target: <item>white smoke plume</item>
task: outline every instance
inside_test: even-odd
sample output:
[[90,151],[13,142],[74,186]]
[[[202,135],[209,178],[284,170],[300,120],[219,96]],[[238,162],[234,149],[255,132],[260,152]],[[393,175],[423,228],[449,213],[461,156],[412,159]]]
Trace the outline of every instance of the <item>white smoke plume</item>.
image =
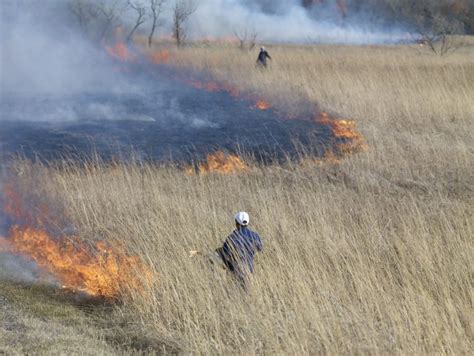
[[[37,267],[33,262],[21,257],[11,254],[6,251],[6,246],[8,246],[8,242],[6,237],[8,233],[8,218],[2,213],[4,208],[0,205],[0,280],[11,280],[27,282],[31,282],[37,280],[38,276],[38,271]],[[2,179],[3,173],[0,168],[0,202],[3,202],[3,195]]]
[[0,252],[0,280],[10,280],[26,282],[33,282],[38,280],[39,276],[39,271],[35,263],[25,258],[20,256],[16,256],[8,253],[4,253]]
[[[81,32],[81,28],[69,5],[74,1],[96,1],[88,0],[1,0],[0,5],[0,94],[4,95],[12,92],[51,93],[73,93],[88,90],[113,92],[136,90],[127,87],[120,74],[116,72],[104,52],[104,43],[92,45]],[[373,21],[375,17],[363,11],[349,15],[343,20],[333,0],[308,9],[302,6],[300,0],[195,0],[198,8],[186,24],[189,38],[218,37],[232,37],[237,32],[247,31],[258,35],[258,41],[310,43],[347,43],[356,44],[395,43],[407,38],[407,29],[392,27]],[[108,31],[121,24],[126,28],[133,26],[134,12],[126,6],[128,0],[101,0],[101,3],[122,3],[120,15]],[[160,18],[159,34],[171,34],[172,6],[176,0],[165,0],[165,6]],[[141,2],[148,10],[148,20],[138,30],[146,35],[150,27],[149,0],[134,0]]]
[[222,37],[232,36],[235,31],[240,31],[247,29],[258,34],[258,38],[263,41],[280,42],[315,43],[375,44],[397,43],[407,38],[407,30],[399,26],[386,26],[376,23],[372,14],[365,12],[353,14],[344,19],[338,11],[335,1],[326,3],[308,10],[302,6],[300,0],[274,0],[270,1],[260,0],[199,0],[197,11],[190,20],[189,27],[189,32],[198,38],[207,36]]
[[64,94],[83,92],[88,90],[101,91],[110,91],[119,90],[123,84],[120,80],[120,76],[109,63],[100,48],[95,47],[85,39],[74,25],[75,21],[67,5],[67,1],[49,0],[42,1],[26,0],[1,0],[0,5],[0,96],[19,93],[26,94],[55,94],[59,93]]

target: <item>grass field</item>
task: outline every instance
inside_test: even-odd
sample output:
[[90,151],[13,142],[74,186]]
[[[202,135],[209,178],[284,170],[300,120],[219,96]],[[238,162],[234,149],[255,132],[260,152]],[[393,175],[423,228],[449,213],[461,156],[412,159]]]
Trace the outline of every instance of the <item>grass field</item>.
[[[63,334],[78,336],[59,351],[75,351],[80,344],[89,352],[106,352],[151,348],[158,351],[208,353],[332,353],[467,354],[473,352],[473,189],[474,49],[468,46],[447,57],[437,57],[408,46],[376,47],[313,46],[309,47],[269,47],[274,62],[267,71],[255,70],[255,54],[228,47],[189,47],[172,54],[176,66],[208,72],[210,76],[261,96],[289,115],[325,110],[356,121],[369,147],[366,151],[346,156],[340,164],[312,165],[253,166],[248,172],[229,175],[211,174],[190,176],[173,167],[130,165],[48,168],[19,161],[12,169],[18,187],[36,207],[45,202],[54,208],[54,216],[75,226],[79,235],[87,240],[106,239],[123,243],[131,253],[141,256],[155,274],[142,292],[136,291],[114,306],[82,306],[69,302],[64,319],[54,312],[44,315],[42,320],[53,320]],[[266,248],[256,259],[256,270],[249,293],[244,293],[224,271],[209,268],[204,258],[187,256],[190,250],[210,251],[219,245],[233,227],[232,214],[240,209],[250,212],[252,227],[261,234]],[[42,308],[36,308],[17,322],[32,335],[24,340],[45,346],[52,336],[42,336],[30,323]],[[8,352],[32,350],[34,345],[23,349],[5,337],[5,326],[0,331]],[[24,296],[11,305],[25,313],[31,300]],[[6,285],[5,290],[24,288],[34,295],[39,287]],[[17,299],[13,291],[9,299]]]

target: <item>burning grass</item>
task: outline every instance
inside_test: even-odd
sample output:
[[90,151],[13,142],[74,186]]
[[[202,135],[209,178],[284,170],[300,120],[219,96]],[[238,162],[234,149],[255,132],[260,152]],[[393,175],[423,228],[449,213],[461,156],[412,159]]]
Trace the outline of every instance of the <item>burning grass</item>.
[[[336,164],[272,166],[246,174],[207,174],[187,176],[178,170],[147,165],[127,165],[54,169],[18,165],[15,181],[27,190],[63,201],[64,213],[80,231],[79,236],[104,234],[135,248],[126,255],[136,255],[160,273],[150,282],[152,293],[139,294],[118,308],[118,313],[104,316],[114,333],[117,325],[136,325],[141,334],[151,335],[181,352],[213,354],[236,353],[244,354],[263,353],[304,354],[308,353],[421,354],[468,354],[473,350],[472,289],[472,244],[473,158],[472,115],[474,90],[472,52],[462,50],[447,58],[434,58],[405,47],[355,47],[320,46],[304,48],[272,47],[273,67],[263,73],[254,71],[255,55],[228,48],[182,49],[175,60],[185,67],[208,70],[218,82],[225,79],[241,91],[261,92],[271,103],[297,115],[308,101],[327,111],[354,118],[372,149],[346,157]],[[253,226],[263,237],[266,250],[257,257],[251,291],[244,295],[226,274],[210,268],[203,260],[187,258],[190,250],[212,251],[232,229],[232,212],[243,209],[250,211]],[[352,121],[333,121],[321,116],[332,127],[335,140],[351,138]],[[329,151],[327,161],[340,159]]]
[[211,173],[230,174],[240,172],[240,173],[249,171],[249,167],[242,158],[235,154],[227,154],[222,151],[217,151],[217,152],[208,154],[205,161],[198,164],[196,168],[192,167],[188,167],[184,170],[188,175],[192,175],[195,173],[204,174]]
[[148,55],[152,63],[157,64],[165,64],[169,62],[170,58],[170,51],[167,49],[162,49],[164,50],[155,51]]
[[267,109],[271,108],[271,104],[264,100],[258,100],[255,105],[256,108],[260,110],[269,110]]
[[128,48],[123,42],[117,42],[112,46],[106,46],[106,51],[110,57],[111,57],[120,61],[127,62],[132,62],[136,60],[137,58]]
[[151,279],[152,273],[137,256],[128,256],[120,244],[103,241],[87,241],[76,236],[54,235],[48,231],[47,225],[59,225],[60,221],[52,221],[44,204],[27,209],[13,183],[6,183],[4,190],[3,198],[4,213],[15,223],[9,229],[6,238],[0,240],[0,252],[6,252],[20,255],[34,261],[43,272],[51,276],[61,284],[62,288],[75,292],[85,293],[90,296],[111,299],[117,299],[133,291],[144,292],[144,284]]
[[150,280],[151,272],[144,266],[139,258],[127,256],[123,249],[103,241],[87,244],[81,239],[74,236],[54,238],[45,230],[31,228],[14,225],[9,230],[7,239],[0,251],[18,254],[33,260],[44,271],[51,275],[60,283],[62,288],[76,292],[84,293],[90,296],[111,299],[117,299],[131,290],[143,290],[143,281]]
[[315,122],[325,125],[331,128],[331,131],[333,138],[335,150],[340,154],[345,154],[358,152],[368,148],[361,133],[357,129],[354,120],[340,119],[333,119],[327,112],[322,112],[314,118]]
[[218,172],[227,174],[238,171],[242,172],[248,170],[248,166],[244,162],[238,155],[231,154],[227,155],[224,152],[220,151],[218,153],[212,154],[207,155],[207,159],[205,163],[199,165],[199,172],[202,173]]
[[[445,349],[454,353],[466,352],[472,347],[468,267],[471,263],[470,199],[452,198],[447,190],[433,186],[421,189],[407,181],[403,184],[396,179],[375,181],[370,173],[359,170],[362,163],[345,160],[341,163],[305,166],[270,166],[244,174],[185,176],[180,170],[149,165],[78,166],[44,169],[25,162],[17,165],[18,169],[30,173],[16,178],[23,189],[41,186],[45,200],[58,199],[64,202],[64,212],[74,225],[95,234],[105,231],[126,246],[135,246],[133,255],[150,262],[150,268],[159,272],[150,276],[149,293],[136,293],[118,310],[127,325],[139,325],[140,329],[181,351],[213,353],[227,353],[274,350],[282,353],[331,350],[337,353],[360,351],[377,353],[396,350],[416,354]],[[252,227],[264,237],[265,250],[257,259],[250,292],[246,295],[223,270],[212,269],[204,258],[188,258],[189,250],[213,251],[233,228],[232,213],[243,208],[251,213]],[[18,248],[31,248],[52,255],[73,252],[73,265],[89,265],[75,259],[75,240],[45,251],[41,242],[45,238],[36,230],[14,228],[10,237],[22,242]],[[123,280],[113,274],[103,280],[91,280],[91,288],[103,290],[102,283],[119,287]],[[107,255],[102,245],[90,245],[100,253],[94,260],[108,265]],[[24,238],[25,234],[36,237],[34,242]],[[116,243],[111,243],[114,252],[119,254]],[[208,343],[210,335],[216,339]]]
[[[172,54],[174,59],[172,63],[169,61],[170,53],[167,49],[146,52],[146,56],[155,64],[163,64],[170,65],[178,72],[175,78],[195,88],[211,92],[226,92],[230,95],[239,99],[254,102],[253,106],[259,110],[269,110],[274,106],[267,100],[263,99],[257,95],[247,93],[237,86],[227,81],[209,80],[201,80],[191,74],[185,76],[180,74],[189,70],[185,63],[175,60],[179,58],[179,53],[175,52]],[[364,142],[364,138],[357,128],[354,120],[342,119],[336,119],[332,117],[326,112],[315,113],[313,120],[318,123],[330,127],[333,137],[335,154],[341,155],[361,151],[367,149],[368,145]],[[292,119],[291,115],[287,113],[287,120]],[[215,65],[220,65],[217,59]],[[206,74],[212,74],[212,69],[211,72]]]
[[[272,108],[272,104],[267,100],[263,99],[257,95],[246,93],[233,84],[226,81],[204,80],[198,78],[203,75],[197,75],[184,68],[174,59],[179,55],[175,52],[171,53],[168,49],[164,48],[159,50],[145,51],[143,60],[148,59],[152,64],[170,66],[175,69],[174,79],[178,80],[192,87],[210,92],[225,92],[232,96],[241,100],[246,100],[254,103],[253,107],[259,110],[268,110]],[[365,143],[362,135],[357,129],[354,120],[339,119],[335,119],[325,112],[316,114],[313,119],[316,123],[330,127],[333,138],[333,146],[334,154],[339,156],[364,150],[368,147]],[[245,170],[245,164],[241,161],[239,157],[227,157],[218,153],[215,157],[207,156],[207,163],[200,166],[198,170],[202,173],[210,171],[219,171],[222,173],[227,173],[239,170]],[[124,43],[118,42],[113,48],[107,47],[107,51],[110,56],[124,63],[133,61],[136,56],[132,56]],[[191,173],[194,169],[187,169],[187,173]],[[292,119],[289,115],[286,120]],[[172,55],[173,61],[169,61]]]

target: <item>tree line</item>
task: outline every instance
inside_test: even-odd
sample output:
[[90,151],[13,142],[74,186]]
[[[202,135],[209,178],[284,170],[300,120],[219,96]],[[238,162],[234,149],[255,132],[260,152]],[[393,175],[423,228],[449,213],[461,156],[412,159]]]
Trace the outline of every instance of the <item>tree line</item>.
[[[188,37],[186,23],[198,8],[199,0],[68,0],[69,7],[77,22],[87,36],[97,43],[101,43],[114,35],[114,29],[119,27],[126,30],[125,39],[129,42],[137,31],[147,35],[148,46],[152,45],[154,36],[160,27],[171,24],[170,30],[177,45],[182,46]],[[417,31],[428,44],[433,46],[434,51],[446,52],[453,47],[450,43],[452,35],[463,34],[474,34],[474,0],[318,0],[301,0],[304,7],[312,7],[313,11],[318,11],[318,5],[333,3],[343,19],[354,13],[371,13],[377,16],[378,21],[387,24],[402,24]],[[256,30],[245,28],[233,30],[240,42],[241,48],[254,46],[257,35]],[[440,42],[441,46],[435,47]],[[167,15],[169,20],[165,21]]]
[[439,32],[444,26],[444,31],[452,32],[458,34],[474,34],[474,0],[301,0],[304,7],[313,7],[316,12],[319,5],[328,4],[333,4],[338,10],[342,18],[349,16],[353,13],[372,13],[387,23],[400,23],[411,26],[421,32],[425,33],[429,31],[434,32]]
[[197,10],[197,0],[69,0],[69,9],[76,19],[84,34],[96,43],[102,43],[115,35],[114,32],[116,28],[127,29],[125,36],[126,41],[130,41],[135,33],[140,29],[142,33],[147,33],[147,38],[148,46],[152,45],[154,37],[158,29],[165,24],[164,17],[165,9],[171,11],[165,11],[171,13],[171,22],[173,37],[179,47],[183,45],[187,37],[187,33],[185,25],[190,16]]

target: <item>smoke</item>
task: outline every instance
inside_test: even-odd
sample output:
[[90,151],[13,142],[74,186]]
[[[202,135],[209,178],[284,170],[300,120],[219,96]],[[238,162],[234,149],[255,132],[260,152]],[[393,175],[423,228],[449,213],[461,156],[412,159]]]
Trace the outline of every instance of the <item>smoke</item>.
[[209,36],[218,37],[232,36],[236,32],[242,33],[246,31],[258,34],[258,39],[262,41],[281,42],[312,43],[370,44],[381,44],[396,43],[406,39],[407,30],[401,26],[387,25],[377,20],[377,14],[372,14],[367,8],[354,13],[342,14],[335,1],[325,1],[308,9],[302,6],[302,0],[200,0],[197,11],[190,20],[189,31],[192,36],[201,37]]
[[[7,217],[2,212],[4,208],[0,205],[0,280],[11,280],[27,282],[32,282],[38,279],[38,268],[33,262],[19,256],[16,256],[6,252],[8,244],[6,237],[7,235],[9,222]],[[3,173],[0,169],[0,194],[3,194],[2,179]],[[0,196],[0,204],[3,202],[3,196]]]
[[[137,89],[127,87],[127,81],[114,69],[102,48],[93,44],[84,36],[69,6],[69,1],[57,0],[36,1],[32,0],[2,0],[0,4],[0,42],[1,46],[0,65],[0,92],[2,96],[11,93],[59,93],[63,94],[90,91],[124,92]],[[390,26],[375,20],[376,16],[364,10],[349,14],[344,19],[341,15],[335,1],[326,1],[309,9],[302,6],[300,0],[199,0],[197,11],[191,16],[187,24],[189,37],[231,37],[237,32],[257,33],[259,41],[313,43],[346,43],[359,44],[392,43],[406,39],[406,29]],[[171,10],[174,0],[168,0],[161,20],[165,23],[160,28],[161,33],[169,33],[171,28]],[[132,25],[134,13],[130,9],[121,15],[122,22]],[[139,29],[146,33],[150,24],[147,22]],[[140,0],[147,6],[149,0]],[[65,116],[72,117],[66,111]]]
[[0,4],[0,41],[1,47],[0,68],[1,72],[0,91],[2,96],[19,93],[26,94],[67,94],[88,91],[111,91],[120,90],[124,84],[120,77],[113,69],[99,48],[95,47],[83,37],[74,25],[74,21],[65,1],[51,0],[46,1],[20,0],[3,0]]
[[39,276],[39,271],[35,263],[23,257],[0,252],[0,280],[10,280],[26,282],[34,282],[38,280]]
[[[80,0],[94,7],[91,31],[85,31],[71,11],[69,0],[2,0],[0,4],[0,71],[0,163],[19,153],[29,158],[51,159],[83,152],[89,153],[95,147],[109,157],[120,148],[134,147],[156,160],[170,158],[188,159],[191,151],[202,156],[215,147],[235,152],[237,143],[244,138],[249,152],[270,157],[277,150],[294,150],[294,137],[306,142],[311,142],[309,135],[315,128],[313,122],[289,123],[271,109],[266,111],[256,110],[251,99],[237,99],[222,91],[209,93],[178,81],[157,67],[148,67],[143,63],[118,63],[105,48],[124,49],[113,44],[115,28],[122,25],[122,37],[126,36],[133,25],[133,12],[125,0]],[[318,36],[333,36],[334,41],[372,41],[364,31],[351,28],[337,13],[337,9],[329,5],[308,10],[297,1],[196,0],[199,6],[187,23],[189,36],[233,36],[234,32],[247,29],[257,32],[261,40],[305,42],[318,40]],[[175,0],[167,0],[165,10],[160,19],[169,21],[159,27],[162,32],[170,33],[171,6]],[[329,138],[328,131],[320,128],[324,139],[317,140],[317,152],[322,151]],[[114,21],[108,19],[100,5],[114,11]],[[149,21],[140,28],[143,34],[149,26]],[[95,29],[109,30],[95,34]],[[149,5],[149,0],[136,0]],[[272,139],[264,139],[266,132]]]

